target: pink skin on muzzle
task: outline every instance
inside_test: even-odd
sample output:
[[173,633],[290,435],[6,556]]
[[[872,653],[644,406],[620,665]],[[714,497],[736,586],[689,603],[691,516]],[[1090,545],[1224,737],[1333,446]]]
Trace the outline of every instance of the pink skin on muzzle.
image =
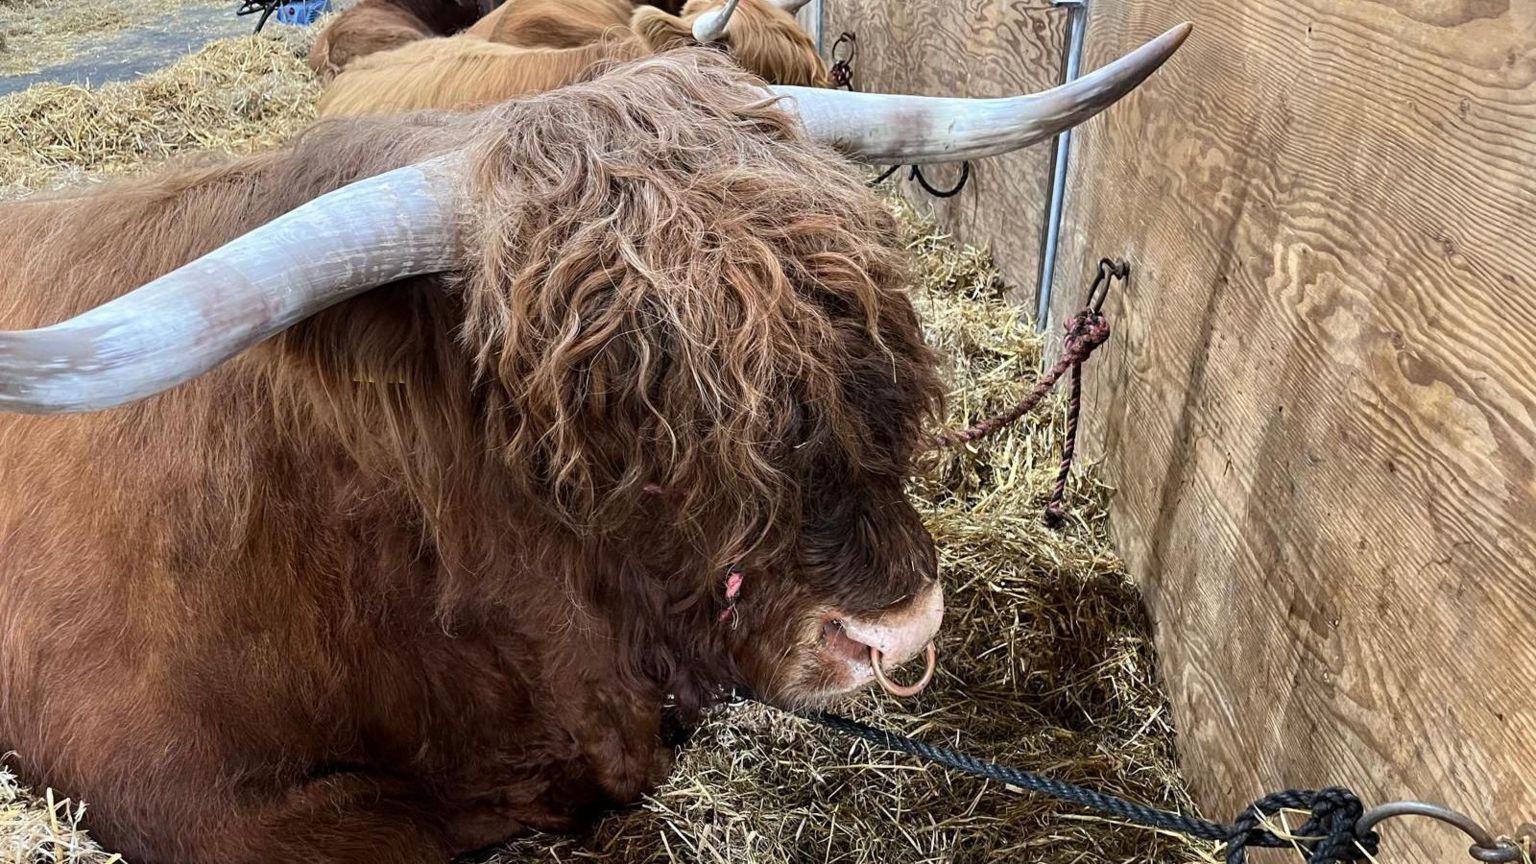
[[[830,647],[833,643],[842,646],[841,658],[848,667],[850,678],[862,685],[871,677],[892,695],[907,697],[921,692],[931,682],[936,666],[936,651],[933,642],[943,618],[943,593],[937,580],[926,591],[906,603],[875,618],[833,615],[831,622],[837,624],[837,631],[829,630],[826,638]],[[909,685],[897,685],[886,676],[885,672],[920,655],[926,656],[926,669],[918,681]],[[854,651],[867,655],[867,661],[856,655]],[[867,662],[867,671],[859,668]]]

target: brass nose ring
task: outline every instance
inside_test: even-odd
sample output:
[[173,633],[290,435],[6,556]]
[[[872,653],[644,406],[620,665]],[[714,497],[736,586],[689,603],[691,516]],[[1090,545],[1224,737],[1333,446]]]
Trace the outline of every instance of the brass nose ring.
[[936,646],[931,642],[926,646],[925,655],[926,668],[921,678],[911,685],[899,685],[887,678],[881,664],[882,656],[879,650],[871,645],[870,652],[870,660],[876,680],[886,692],[899,697],[910,697],[922,692],[931,681],[936,669]]

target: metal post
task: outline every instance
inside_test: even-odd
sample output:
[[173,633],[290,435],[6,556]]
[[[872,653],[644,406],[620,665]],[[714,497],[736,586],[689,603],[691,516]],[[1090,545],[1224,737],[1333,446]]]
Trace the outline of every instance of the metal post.
[[802,7],[801,23],[809,33],[815,43],[818,56],[826,57],[825,49],[824,30],[825,9],[823,0],[811,0],[807,7]]
[[[1052,177],[1039,283],[1037,314],[1037,328],[1042,331],[1047,325],[1050,306],[1055,265],[1059,244],[1069,155],[1073,130],[1069,129],[1058,135],[1052,163]],[[1068,8],[1067,41],[1064,82],[1075,80],[1079,75],[1084,45],[1088,0],[1053,0],[1053,5]]]

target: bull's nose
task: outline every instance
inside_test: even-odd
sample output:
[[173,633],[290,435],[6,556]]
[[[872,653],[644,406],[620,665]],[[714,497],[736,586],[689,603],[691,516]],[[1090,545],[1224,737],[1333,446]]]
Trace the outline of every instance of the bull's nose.
[[941,585],[936,579],[927,589],[904,603],[873,616],[849,616],[839,618],[844,636],[855,642],[877,650],[884,660],[882,667],[890,668],[917,657],[936,636],[943,619],[943,594]]

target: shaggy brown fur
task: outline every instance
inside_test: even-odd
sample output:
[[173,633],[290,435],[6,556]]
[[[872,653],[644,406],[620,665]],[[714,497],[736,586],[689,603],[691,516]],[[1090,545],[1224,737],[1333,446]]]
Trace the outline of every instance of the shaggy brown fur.
[[[471,154],[463,268],[456,276],[405,280],[334,307],[180,388],[111,412],[50,417],[0,416],[0,750],[16,750],[29,778],[89,801],[90,830],[134,862],[438,862],[529,828],[570,829],[602,807],[634,800],[662,775],[670,754],[658,735],[665,695],[691,713],[735,681],[785,704],[817,703],[841,686],[814,647],[829,609],[859,616],[896,608],[935,576],[932,544],[902,490],[913,443],[939,403],[941,387],[908,298],[897,228],[851,166],[811,141],[716,52],[694,48],[625,67],[622,74],[479,113],[320,122],[284,151],[0,207],[0,327],[40,326],[105,302],[332,188],[460,146]],[[748,575],[735,629],[717,623],[724,565],[738,561]]]
[[680,12],[683,0],[659,0],[649,3],[633,3],[629,0],[509,0],[476,21],[476,17],[488,0],[462,0],[435,6],[420,0],[363,0],[342,13],[320,33],[309,54],[309,66],[327,81],[351,61],[423,38],[451,35],[464,29],[483,38],[524,47],[567,48],[579,47],[598,40],[610,29],[627,27],[636,5],[652,7],[672,15]]
[[479,20],[467,33],[489,40],[522,47],[577,48],[598,41],[609,31],[626,29],[635,7],[629,0],[510,0]]
[[316,105],[320,117],[390,114],[428,108],[473,109],[595,78],[616,63],[648,55],[644,45],[626,29],[584,47],[568,49],[522,48],[489,41],[466,34],[447,39],[426,39],[358,60],[328,86]]
[[[317,107],[321,116],[391,113],[424,108],[476,108],[597,76],[610,63],[692,45],[691,24],[699,14],[721,5],[722,0],[690,0],[681,19],[649,6],[635,9],[628,30],[608,28],[600,41],[574,48],[522,48],[490,42],[465,34],[448,39],[424,40],[359,60],[330,82]],[[826,87],[831,80],[811,41],[789,14],[762,0],[742,0],[731,21],[726,46],[739,65],[771,83]],[[530,0],[541,5],[549,0]]]
[[[741,0],[728,27],[724,44],[739,65],[773,84],[826,87],[831,83],[827,68],[816,51],[814,43],[791,15],[766,0]],[[727,0],[688,0],[679,17],[651,7],[636,8],[630,26],[654,52],[692,44],[692,24],[699,15],[724,5]]]
[[356,4],[340,13],[317,37],[308,56],[309,66],[327,81],[354,59],[394,48],[427,37],[452,35],[474,24],[481,15],[478,0],[360,0]]

